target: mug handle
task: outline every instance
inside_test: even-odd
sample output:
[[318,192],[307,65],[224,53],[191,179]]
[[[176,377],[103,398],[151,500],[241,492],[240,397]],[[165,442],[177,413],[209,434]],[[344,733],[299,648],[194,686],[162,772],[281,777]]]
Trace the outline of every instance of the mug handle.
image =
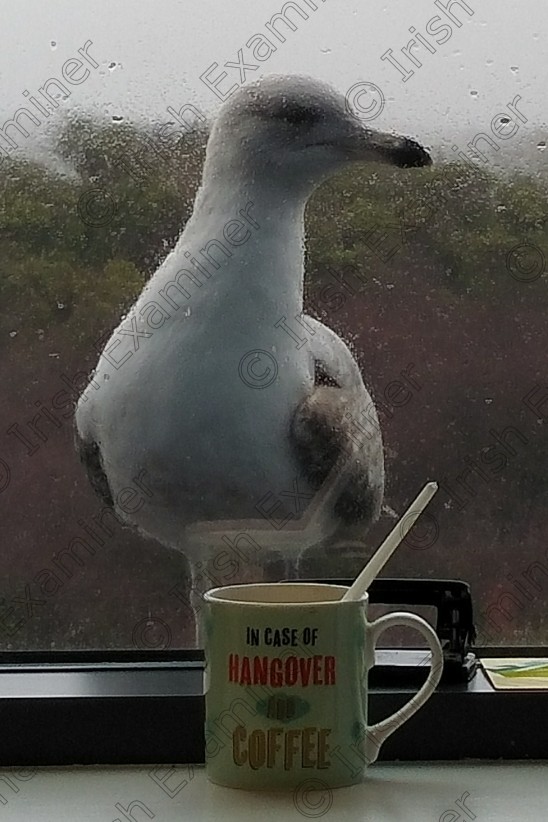
[[364,744],[364,754],[368,765],[376,760],[381,746],[388,737],[422,707],[435,690],[440,681],[443,670],[443,653],[441,645],[436,633],[426,621],[417,615],[405,612],[394,612],[379,618],[369,625],[371,643],[374,648],[381,633],[389,628],[397,626],[404,626],[414,628],[427,640],[432,655],[430,669],[427,679],[417,693],[396,712],[383,720],[367,728]]

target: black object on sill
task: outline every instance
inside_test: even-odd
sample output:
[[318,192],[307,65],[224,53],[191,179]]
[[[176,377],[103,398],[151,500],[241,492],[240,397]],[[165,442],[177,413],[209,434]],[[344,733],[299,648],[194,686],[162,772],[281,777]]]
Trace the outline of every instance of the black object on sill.
[[[477,659],[471,648],[477,635],[473,622],[473,609],[469,584],[460,580],[433,580],[401,578],[376,578],[369,587],[369,600],[371,604],[408,606],[413,605],[434,606],[437,610],[435,630],[442,646],[444,659],[443,684],[469,682],[477,671]],[[427,676],[429,655],[419,650],[414,654],[405,656],[405,661],[396,652],[382,649],[377,652],[378,663],[369,674],[370,687],[380,687],[397,684],[413,686],[423,681]],[[348,579],[325,579],[321,580],[299,580],[304,581],[350,586],[354,580]]]

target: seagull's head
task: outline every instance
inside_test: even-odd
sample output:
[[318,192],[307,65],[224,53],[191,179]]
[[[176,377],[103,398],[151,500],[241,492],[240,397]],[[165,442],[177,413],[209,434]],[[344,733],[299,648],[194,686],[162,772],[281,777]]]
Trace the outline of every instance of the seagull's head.
[[218,173],[223,164],[243,173],[270,178],[270,182],[283,188],[309,190],[354,162],[391,164],[401,168],[424,167],[432,164],[430,154],[417,142],[407,137],[372,129],[355,115],[344,96],[322,82],[301,76],[268,76],[258,81],[239,88],[223,106],[212,130],[208,147],[208,159]]

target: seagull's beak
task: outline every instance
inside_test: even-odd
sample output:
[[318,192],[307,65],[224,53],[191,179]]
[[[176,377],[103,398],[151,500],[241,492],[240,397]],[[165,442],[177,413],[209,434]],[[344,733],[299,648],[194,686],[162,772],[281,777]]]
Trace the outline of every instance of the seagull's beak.
[[378,161],[395,165],[401,168],[423,167],[432,165],[432,158],[426,149],[414,140],[403,136],[374,131],[359,127],[354,129],[352,135],[345,140],[345,152],[349,159],[360,161]]
[[407,168],[424,167],[432,165],[432,158],[426,149],[415,140],[405,137],[392,138],[395,144],[386,146],[382,141],[378,144],[377,151],[382,159],[401,168]]

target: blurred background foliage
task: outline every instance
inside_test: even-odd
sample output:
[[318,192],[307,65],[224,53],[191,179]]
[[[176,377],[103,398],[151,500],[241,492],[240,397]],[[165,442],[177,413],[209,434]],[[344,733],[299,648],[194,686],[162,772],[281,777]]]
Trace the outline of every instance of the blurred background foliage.
[[[198,130],[167,138],[125,123],[104,124],[82,118],[66,121],[56,141],[56,150],[65,172],[53,171],[25,158],[0,162],[0,300],[10,309],[1,313],[2,332],[30,333],[46,326],[64,326],[74,340],[94,328],[107,327],[135,298],[145,282],[174,244],[190,214],[204,158],[206,134]],[[484,299],[513,287],[505,263],[507,253],[518,244],[527,243],[547,249],[548,180],[541,175],[497,174],[481,166],[447,163],[406,173],[386,167],[357,167],[320,187],[308,205],[308,289],[325,280],[329,269],[353,266],[366,273],[359,287],[366,292],[386,264],[371,248],[371,232],[386,232],[400,248],[390,273],[404,277],[408,266],[420,261],[425,279],[434,279],[442,297],[444,293]]]

